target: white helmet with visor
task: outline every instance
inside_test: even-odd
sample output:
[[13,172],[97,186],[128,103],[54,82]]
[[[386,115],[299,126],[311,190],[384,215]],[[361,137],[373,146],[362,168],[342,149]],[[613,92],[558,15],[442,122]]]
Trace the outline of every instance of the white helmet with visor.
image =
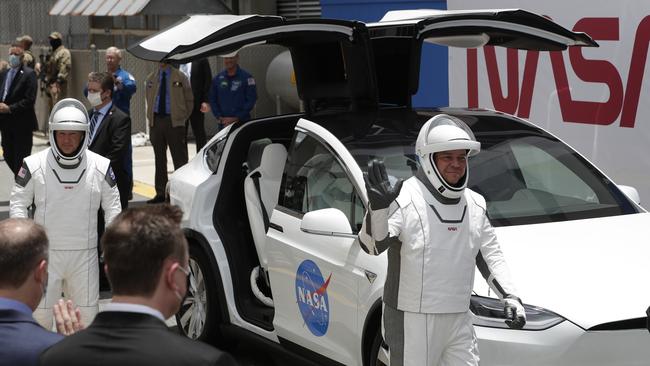
[[480,150],[480,143],[476,141],[474,135],[467,125],[458,118],[444,114],[440,114],[431,118],[424,124],[419,133],[416,143],[416,153],[420,159],[422,167],[427,177],[435,189],[444,197],[452,199],[459,198],[462,194],[467,185],[469,170],[467,166],[464,176],[455,184],[451,184],[444,179],[437,167],[434,160],[434,154],[442,151],[463,150],[467,150],[467,157],[477,154]]
[[[88,144],[89,132],[88,116],[85,106],[79,101],[73,98],[66,98],[56,103],[50,114],[49,121],[49,139],[53,154],[58,164],[62,166],[72,167],[78,165],[83,158]],[[57,131],[78,131],[83,133],[84,135],[78,148],[70,154],[65,154],[58,145],[56,141],[55,135]]]

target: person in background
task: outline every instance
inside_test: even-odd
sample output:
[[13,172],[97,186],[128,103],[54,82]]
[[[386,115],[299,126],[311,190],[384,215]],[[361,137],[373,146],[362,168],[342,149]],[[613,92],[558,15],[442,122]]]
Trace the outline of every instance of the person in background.
[[112,169],[115,177],[120,196],[121,210],[127,209],[131,185],[125,162],[129,157],[131,122],[130,117],[116,106],[113,96],[114,90],[114,77],[108,72],[91,72],[88,77],[87,87],[88,95],[87,99],[93,108],[88,111],[90,118],[89,144],[88,149],[110,160]]
[[[106,48],[105,55],[106,70],[114,77],[112,96],[113,105],[118,108],[128,116],[130,116],[130,103],[132,96],[136,93],[137,89],[135,78],[127,71],[121,68],[122,54],[121,50],[113,46]],[[124,166],[121,170],[125,170],[128,178],[128,191],[126,195],[120,189],[121,199],[129,200],[132,198],[133,176],[132,144],[130,139],[131,131],[129,128],[128,135],[128,150],[123,161]],[[84,89],[84,96],[88,96],[87,85]],[[114,170],[117,174],[117,171],[114,166]]]
[[68,94],[68,81],[72,65],[70,52],[63,44],[63,37],[61,33],[54,31],[48,37],[51,48],[51,52],[45,67],[45,82],[47,86],[47,94],[49,98],[49,111],[60,100],[67,98]]
[[31,47],[33,43],[32,37],[28,35],[24,35],[16,38],[16,42],[22,45],[22,47],[24,50],[24,55],[23,64],[28,67],[34,70],[37,75],[40,73],[40,63],[37,62],[35,57],[31,50]]
[[210,112],[209,99],[210,87],[212,78],[211,69],[208,60],[204,58],[192,62],[180,65],[179,70],[185,74],[190,82],[194,99],[194,106],[189,119],[186,123],[186,142],[187,140],[188,125],[191,125],[192,131],[194,135],[196,143],[196,153],[205,145],[207,141],[204,123],[205,118],[204,113]]
[[83,324],[79,321],[80,314],[71,301],[65,302],[61,299],[54,307],[56,325],[58,334],[46,330],[35,321],[32,314],[44,295],[48,280],[48,239],[44,228],[32,220],[20,218],[0,221],[0,366],[36,366],[40,352],[63,339],[63,335],[69,335],[83,328]]
[[35,110],[36,95],[38,86],[35,72],[23,64],[24,52],[21,44],[15,42],[9,49],[9,58],[10,68],[0,73],[0,133],[2,137],[2,146],[4,159],[14,175],[18,174],[24,158],[31,154],[32,144],[32,132],[37,126],[37,120]]
[[213,115],[219,120],[220,129],[238,121],[244,122],[251,118],[250,114],[257,100],[256,83],[254,77],[238,65],[239,59],[238,51],[221,56],[224,61],[225,69],[213,78],[209,98]]
[[113,289],[113,298],[86,329],[66,338],[44,352],[41,356],[39,364],[44,366],[109,365],[131,366],[150,365],[167,365],[228,366],[237,364],[231,356],[204,343],[190,339],[168,329],[165,320],[175,314],[179,309],[187,290],[190,275],[188,245],[180,225],[182,211],[176,206],[162,204],[130,208],[120,214],[107,229],[100,242],[106,259],[104,268]]
[[105,54],[105,60],[107,72],[111,74],[114,78],[113,103],[118,108],[128,115],[130,115],[130,104],[132,96],[136,93],[137,90],[136,81],[132,74],[122,68],[121,69],[122,54],[121,50],[113,46],[107,48]]
[[168,180],[166,150],[169,145],[175,171],[188,162],[188,153],[185,138],[185,124],[191,113],[194,103],[190,83],[186,76],[177,69],[166,63],[160,62],[158,70],[147,75],[146,82],[147,119],[150,127],[150,140],[154,151],[155,167],[155,184],[156,196],[146,202],[151,204],[164,202],[166,185]]

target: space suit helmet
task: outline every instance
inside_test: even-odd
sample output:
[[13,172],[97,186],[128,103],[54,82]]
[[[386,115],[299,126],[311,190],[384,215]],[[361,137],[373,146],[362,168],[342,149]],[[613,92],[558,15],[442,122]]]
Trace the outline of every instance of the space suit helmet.
[[[49,118],[49,137],[51,149],[58,164],[62,166],[74,166],[80,163],[84,156],[88,143],[89,133],[89,125],[87,112],[83,103],[73,98],[66,98],[55,104]],[[56,131],[77,131],[85,133],[77,150],[70,155],[65,155],[60,149],[56,142],[55,135]]]
[[477,154],[480,150],[480,143],[476,141],[474,135],[468,126],[458,118],[444,114],[440,114],[431,118],[424,124],[419,133],[416,142],[416,153],[420,160],[423,169],[427,177],[435,189],[443,196],[447,198],[454,199],[459,198],[462,194],[467,185],[469,170],[469,166],[467,166],[464,176],[455,184],[451,184],[444,179],[437,167],[434,160],[434,154],[438,152],[456,150],[467,150],[467,157]]

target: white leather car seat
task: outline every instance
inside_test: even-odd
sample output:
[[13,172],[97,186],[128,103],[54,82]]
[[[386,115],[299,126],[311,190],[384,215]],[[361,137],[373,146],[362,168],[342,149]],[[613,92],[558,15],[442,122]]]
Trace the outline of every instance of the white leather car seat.
[[[259,167],[252,169],[246,177],[244,183],[245,200],[252,234],[261,267],[265,270],[267,267],[267,259],[265,255],[265,249],[266,233],[268,229],[269,218],[278,201],[280,186],[287,155],[287,149],[281,144],[273,143],[265,146],[261,157]],[[254,168],[249,165],[249,169]]]

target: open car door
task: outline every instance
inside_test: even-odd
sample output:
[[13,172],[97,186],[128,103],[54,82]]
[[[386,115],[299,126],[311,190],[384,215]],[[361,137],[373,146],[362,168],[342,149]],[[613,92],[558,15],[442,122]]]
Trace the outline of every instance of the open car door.
[[330,132],[321,126],[306,119],[300,119],[295,129],[284,171],[278,204],[272,214],[266,242],[269,272],[275,307],[274,327],[281,342],[316,351],[327,358],[345,365],[358,365],[361,343],[358,327],[366,319],[358,319],[358,292],[368,293],[366,288],[370,286],[364,271],[358,264],[358,256],[368,256],[362,250],[356,239],[365,213],[365,191],[361,169],[344,145]]
[[[585,33],[573,32],[540,15],[519,9],[471,10],[410,10],[390,11],[378,22],[367,25],[372,40],[379,87],[379,103],[410,106],[411,98],[418,90],[421,50],[423,42],[453,47],[474,48],[488,45],[527,50],[552,51],[563,50],[572,46],[597,47],[599,45]],[[404,82],[404,75],[408,75],[408,82]],[[398,74],[394,70],[404,70]]]
[[277,16],[245,15],[191,15],[172,26],[131,46],[128,51],[137,57],[151,61],[173,63],[184,63],[207,56],[230,53],[247,46],[265,44],[277,44],[289,49],[292,57],[298,94],[303,102],[307,113],[316,112],[334,106],[351,110],[376,106],[377,92],[371,45],[366,26],[360,22],[325,19],[306,19],[290,20]]

